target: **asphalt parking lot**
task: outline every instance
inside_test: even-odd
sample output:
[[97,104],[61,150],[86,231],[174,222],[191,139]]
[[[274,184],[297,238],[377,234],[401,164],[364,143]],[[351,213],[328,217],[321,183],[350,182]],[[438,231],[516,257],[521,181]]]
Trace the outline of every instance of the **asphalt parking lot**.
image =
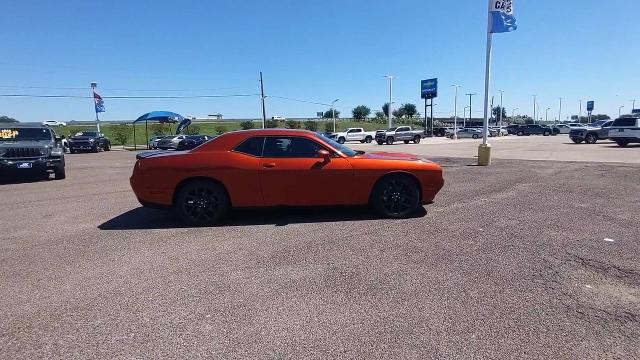
[[373,358],[432,359],[464,358],[520,359],[527,358],[640,359],[640,230],[638,223],[640,148],[614,149],[609,142],[593,146],[564,144],[561,137],[496,139],[492,167],[473,167],[477,141],[396,146],[354,145],[358,149],[417,152],[444,165],[446,184],[434,203],[410,220],[380,220],[363,208],[290,209],[238,211],[224,225],[208,228],[182,228],[170,213],[140,208],[127,183],[136,154],[125,151],[67,155],[67,180],[8,183],[0,185],[3,210],[0,214],[0,359],[59,358],[171,358],[206,357],[230,359]]

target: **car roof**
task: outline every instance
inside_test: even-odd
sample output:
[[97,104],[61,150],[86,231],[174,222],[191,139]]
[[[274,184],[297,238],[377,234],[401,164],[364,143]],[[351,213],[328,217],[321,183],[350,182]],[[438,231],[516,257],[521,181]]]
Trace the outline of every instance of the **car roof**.
[[306,130],[271,128],[269,129],[263,129],[241,130],[228,132],[215,138],[215,140],[207,142],[202,146],[196,149],[200,151],[219,150],[229,150],[233,148],[241,142],[250,137],[261,136],[294,136],[305,137],[315,139],[324,139],[314,132]]

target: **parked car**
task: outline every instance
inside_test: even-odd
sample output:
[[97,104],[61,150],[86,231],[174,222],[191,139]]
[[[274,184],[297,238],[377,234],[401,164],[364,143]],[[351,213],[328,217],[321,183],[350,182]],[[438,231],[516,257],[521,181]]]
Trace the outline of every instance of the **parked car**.
[[507,126],[506,127],[507,132],[511,135],[516,135],[519,128],[525,125],[512,124]]
[[285,129],[266,129],[228,132],[189,152],[176,152],[172,153],[152,152],[138,154],[130,183],[137,199],[143,206],[172,208],[188,226],[204,226],[218,223],[232,208],[245,207],[349,205],[370,205],[382,216],[392,218],[406,218],[422,205],[431,203],[444,184],[441,166],[415,155],[382,152],[369,154],[354,150],[310,131]]
[[77,133],[73,136],[68,139],[70,153],[75,153],[81,151],[90,151],[94,152],[105,151],[110,151],[111,147],[110,140],[101,133],[94,131],[83,131]]
[[633,115],[631,116],[624,116],[614,120],[614,121],[609,129],[608,138],[617,143],[621,147],[626,147],[630,143],[640,143],[640,117]]
[[64,126],[68,125],[64,122],[53,120],[47,120],[42,122],[42,125],[47,126],[57,127],[60,126]]
[[173,136],[168,136],[162,139],[158,140],[157,145],[157,149],[166,150],[172,149],[175,150],[180,142],[186,138],[186,135],[171,135]]
[[375,133],[375,139],[378,144],[381,145],[385,144],[390,145],[397,141],[402,141],[406,144],[412,141],[416,144],[420,143],[421,139],[425,137],[424,130],[414,130],[409,126],[398,126],[400,127],[395,127],[385,130],[380,130]]
[[285,117],[281,116],[274,116],[270,119],[278,121],[285,121],[286,119]]
[[437,137],[442,137],[446,136],[446,133],[448,128],[444,127],[435,127],[433,130],[433,135]]
[[152,137],[149,141],[149,148],[153,149],[157,149],[157,145],[159,140],[173,136],[171,135],[163,135],[161,136],[156,136]]
[[336,132],[330,137],[335,140],[340,144],[344,144],[345,142],[356,141],[363,143],[371,143],[376,135],[376,132],[367,132],[362,128],[349,128],[342,132]]
[[569,136],[572,141],[577,144],[584,142],[588,144],[595,144],[599,140],[607,140],[609,133],[609,129],[614,121],[612,120],[602,120],[596,122],[589,126],[570,130]]
[[0,126],[0,175],[38,174],[49,179],[49,174],[52,172],[57,180],[66,178],[65,165],[65,159],[64,150],[59,139],[53,131],[47,127],[39,125],[34,125],[4,124]]
[[519,136],[540,135],[547,136],[552,135],[553,131],[550,127],[537,124],[527,124],[529,125],[520,126],[516,131],[516,135]]
[[571,127],[567,124],[558,124],[553,127],[557,134],[569,134]]
[[[473,128],[464,128],[458,130],[457,135],[458,138],[470,138],[477,139],[482,137],[483,135],[483,131],[479,129]],[[454,136],[454,134],[453,133],[449,136],[452,140]]]
[[508,129],[507,131],[506,127],[501,127],[497,126],[499,127],[490,127],[490,130],[494,130],[493,131],[491,136],[508,136],[509,134]]
[[190,150],[195,148],[212,139],[212,137],[207,135],[188,135],[178,143],[176,150],[181,151]]

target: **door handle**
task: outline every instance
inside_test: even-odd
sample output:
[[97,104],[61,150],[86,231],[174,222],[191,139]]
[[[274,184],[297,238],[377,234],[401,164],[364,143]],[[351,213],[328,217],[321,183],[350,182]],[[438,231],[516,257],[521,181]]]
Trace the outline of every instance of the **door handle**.
[[274,163],[265,163],[264,162],[263,167],[268,168],[273,168],[277,165]]

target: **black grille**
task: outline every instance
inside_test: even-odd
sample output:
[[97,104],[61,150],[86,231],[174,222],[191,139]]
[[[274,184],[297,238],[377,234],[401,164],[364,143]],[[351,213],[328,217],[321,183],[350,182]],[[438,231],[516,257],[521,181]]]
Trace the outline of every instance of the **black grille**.
[[582,130],[581,130],[574,129],[570,130],[570,135],[580,135],[582,132]]
[[8,149],[7,149],[4,155],[5,158],[30,158],[42,156],[39,148],[10,148]]

